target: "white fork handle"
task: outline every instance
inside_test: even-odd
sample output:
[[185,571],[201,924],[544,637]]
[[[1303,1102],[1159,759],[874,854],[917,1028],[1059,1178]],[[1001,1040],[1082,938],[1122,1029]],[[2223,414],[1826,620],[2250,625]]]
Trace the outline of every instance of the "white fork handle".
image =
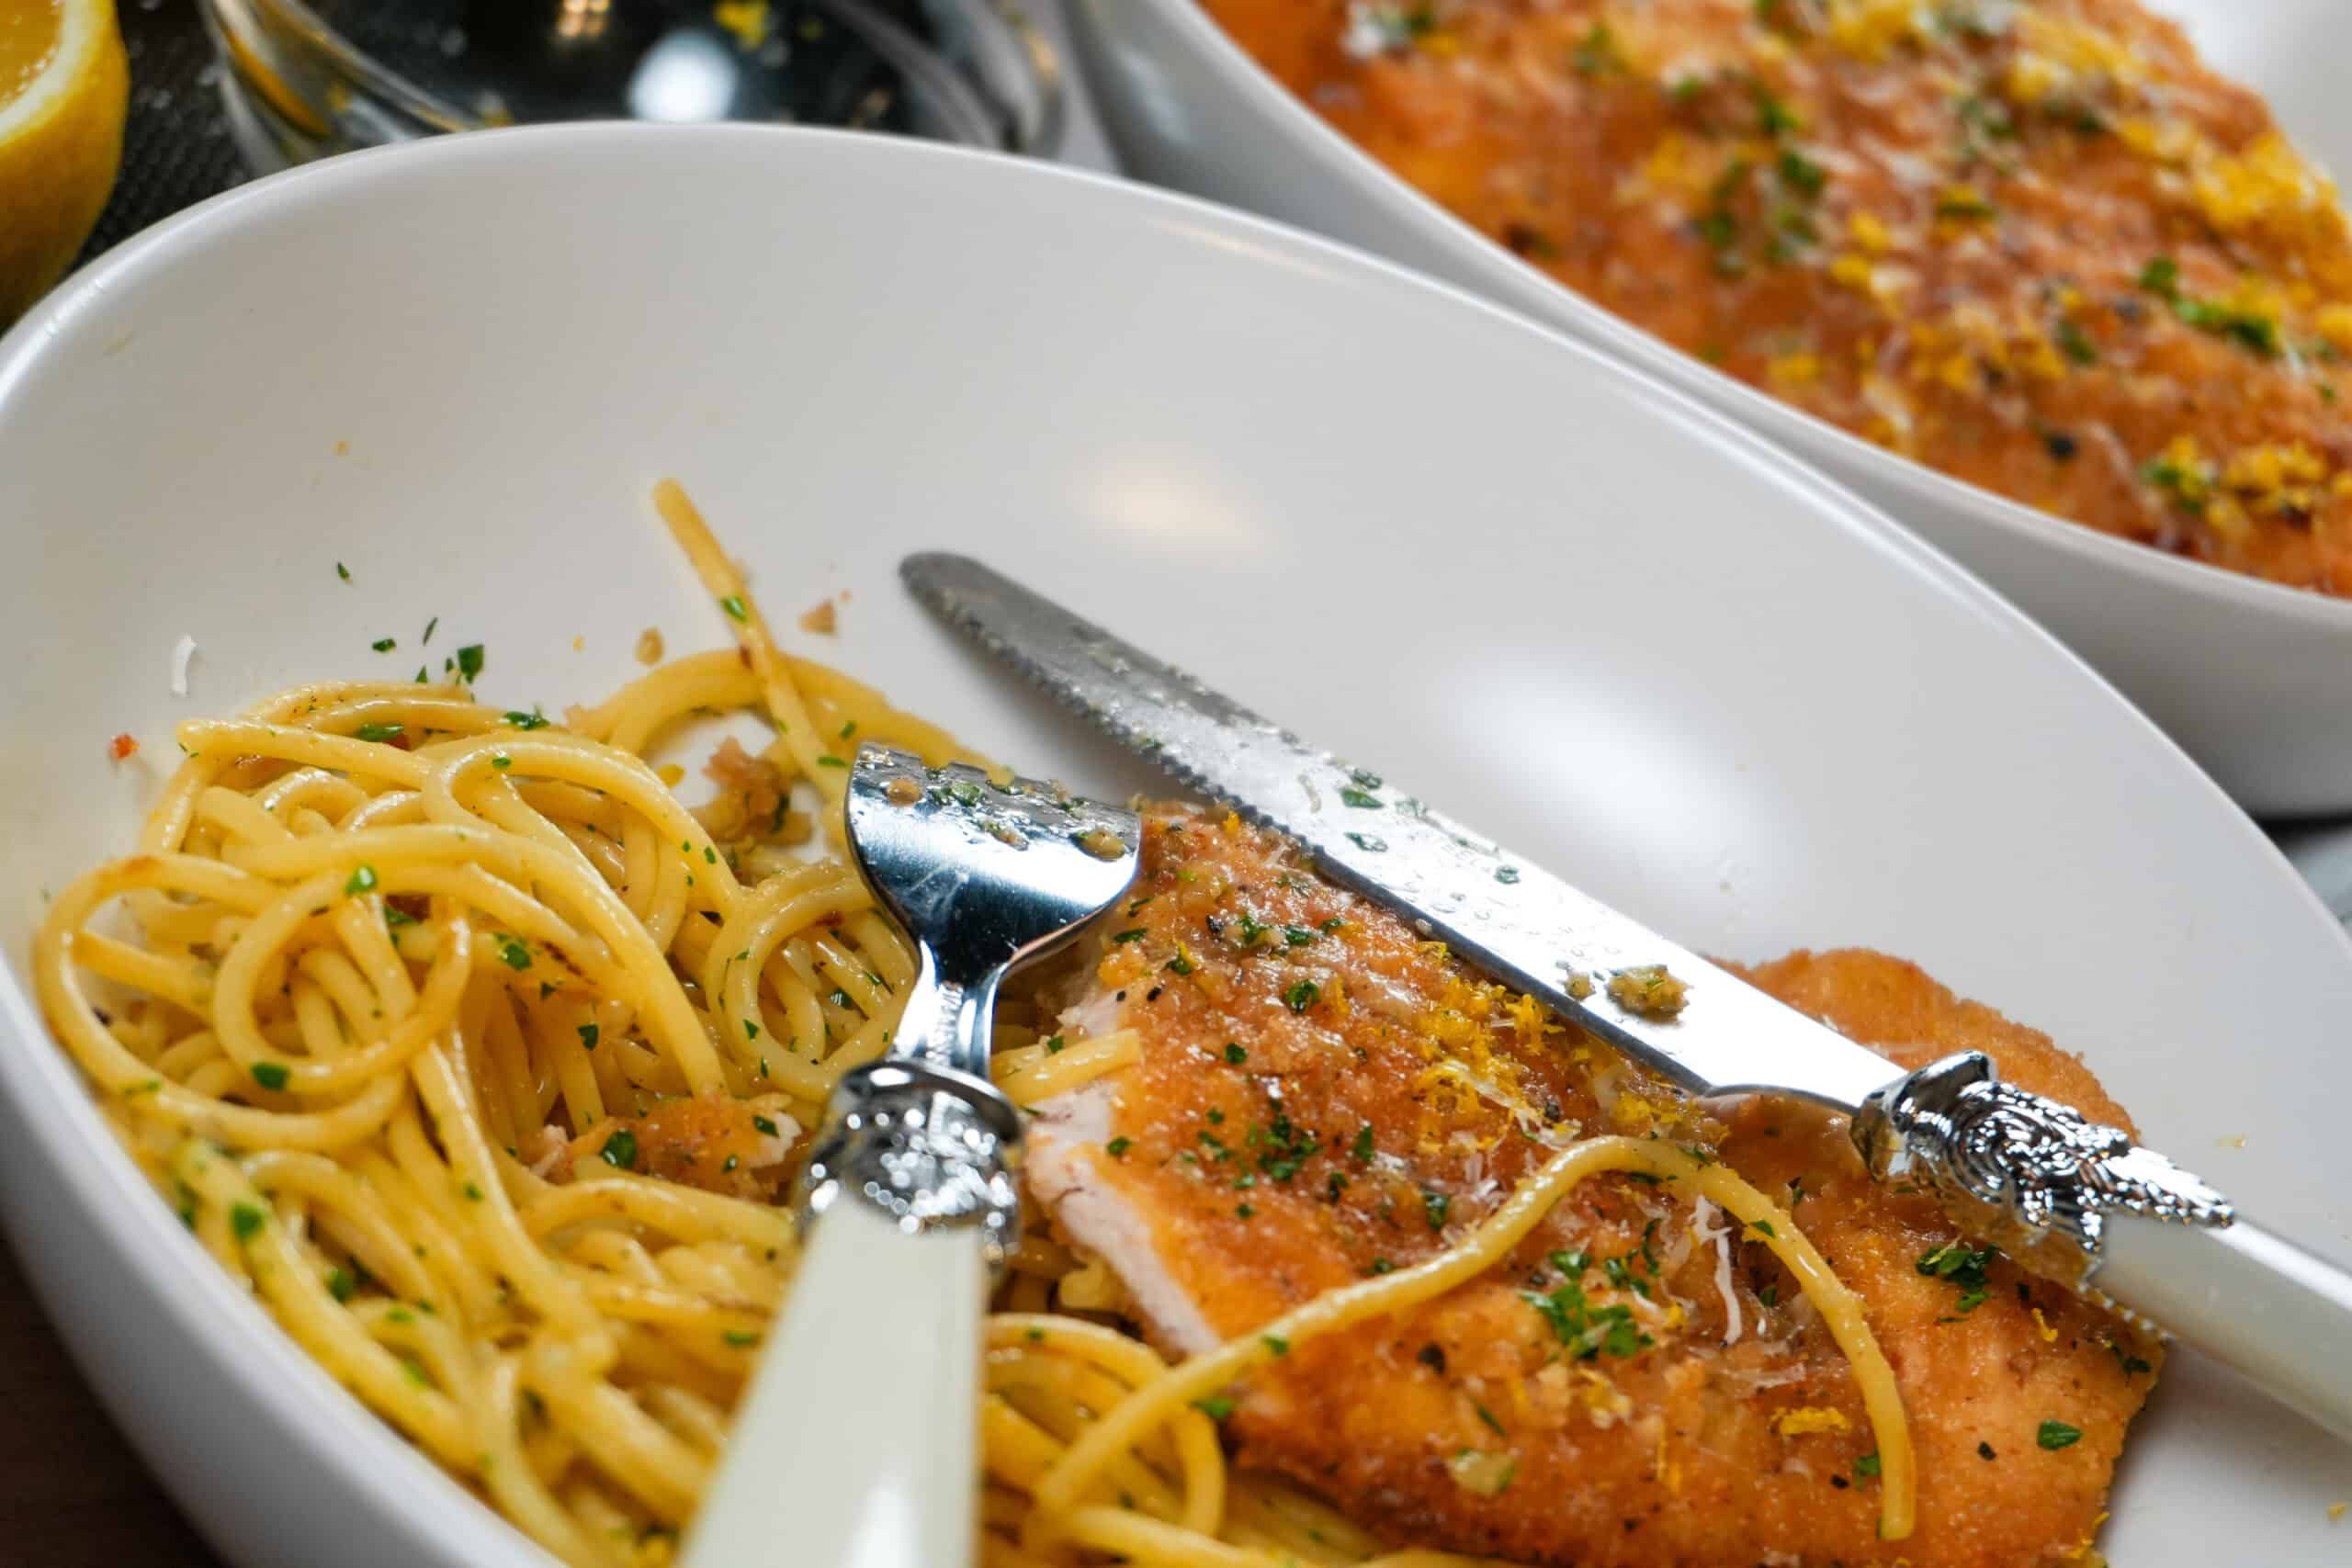
[[2094,1285],[2338,1436],[2352,1440],[2352,1274],[2245,1220],[2219,1228],[2160,1221],[2128,1213],[2109,1213]]
[[752,1376],[721,1466],[685,1541],[685,1568],[961,1568],[972,1560],[977,1529],[977,1384],[987,1282],[981,1233],[965,1225],[906,1235],[867,1201],[844,1193],[813,1224],[813,1238],[793,1281],[782,1325]]

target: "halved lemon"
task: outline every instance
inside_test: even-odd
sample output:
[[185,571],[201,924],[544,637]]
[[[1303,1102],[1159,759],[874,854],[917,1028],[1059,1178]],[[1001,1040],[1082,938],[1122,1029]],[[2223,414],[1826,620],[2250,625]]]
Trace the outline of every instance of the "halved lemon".
[[0,0],[0,327],[12,321],[49,289],[69,265],[105,206],[119,164],[128,96],[128,64],[112,0]]

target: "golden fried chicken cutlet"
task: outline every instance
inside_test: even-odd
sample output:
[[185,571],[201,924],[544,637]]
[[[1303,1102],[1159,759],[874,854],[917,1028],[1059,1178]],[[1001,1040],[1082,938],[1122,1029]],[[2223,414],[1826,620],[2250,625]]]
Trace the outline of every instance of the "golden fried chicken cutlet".
[[[1790,1273],[1734,1220],[1668,1182],[1613,1173],[1578,1184],[1505,1264],[1419,1308],[1295,1346],[1240,1390],[1226,1428],[1241,1465],[1291,1476],[1392,1540],[1558,1565],[1894,1562],[1923,1568],[2006,1568],[2084,1560],[2129,1422],[2154,1379],[2159,1354],[2107,1314],[1962,1240],[1928,1198],[1879,1190],[1862,1173],[1838,1119],[1792,1103],[1758,1100],[1714,1122],[1527,999],[1486,982],[1380,908],[1324,883],[1287,841],[1183,808],[1151,809],[1136,893],[1096,938],[1062,1021],[1071,1033],[1136,1032],[1134,1064],[1043,1105],[1032,1129],[1026,1178],[1060,1236],[1108,1263],[1147,1333],[1167,1352],[1193,1352],[1251,1331],[1321,1293],[1419,1262],[1460,1241],[1559,1146],[1601,1133],[1668,1137],[1703,1162],[1720,1159],[1782,1204],[1861,1302],[1899,1380],[1918,1455],[1918,1529],[1901,1544],[1880,1542],[1876,1448],[1849,1366]],[[1748,977],[1908,1067],[1961,1048],[1987,1051],[2007,1078],[2128,1126],[2086,1069],[2042,1036],[1953,997],[1909,964],[1854,951],[1786,957]]]
[[2352,242],[2333,186],[2285,141],[2259,96],[2208,71],[2178,28],[2130,0],[1202,0],[1263,66],[1366,152],[1471,225],[1609,310],[1798,408],[1942,471],[2097,529],[2294,586],[2352,594]]

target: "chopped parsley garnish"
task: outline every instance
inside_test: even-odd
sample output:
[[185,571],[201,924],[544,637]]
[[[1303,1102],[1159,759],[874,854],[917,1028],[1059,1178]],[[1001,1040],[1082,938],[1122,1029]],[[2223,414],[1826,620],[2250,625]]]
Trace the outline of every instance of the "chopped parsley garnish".
[[469,1201],[483,1201],[484,1195],[478,1184],[469,1179],[462,1184],[461,1190],[464,1197]]
[[344,562],[336,561],[335,566],[335,570],[339,580],[347,582],[352,580],[352,575]]
[[2079,366],[2087,366],[2096,363],[2098,357],[2098,350],[2079,325],[2071,320],[2060,320],[2053,333],[2058,347],[2067,359]]
[[1759,82],[1752,85],[1758,118],[1758,130],[1763,135],[1773,137],[1803,130],[1803,121],[1794,110]]
[[748,610],[742,596],[731,594],[721,598],[718,602],[720,608],[731,618],[740,623],[748,622]]
[[2110,1341],[2107,1347],[2118,1362],[2126,1379],[2135,1374],[2153,1371],[2152,1363],[2137,1355],[2128,1353],[2120,1343]]
[[329,1269],[325,1281],[326,1287],[333,1299],[339,1303],[347,1303],[357,1292],[358,1282],[350,1271],[339,1266]]
[[1508,1435],[1498,1418],[1483,1404],[1474,1401],[1473,1409],[1484,1425],[1499,1434]]
[[389,930],[419,923],[416,917],[388,904],[385,908],[385,921]]
[[1517,868],[1510,866],[1498,867],[1494,874],[1494,879],[1497,883],[1504,885],[1516,885],[1521,879],[1521,873]]
[[[1633,1273],[1632,1261],[1636,1255],[1604,1259],[1601,1266],[1604,1275],[1611,1285],[1618,1289],[1630,1291],[1646,1299],[1651,1298],[1651,1290],[1646,1282]],[[1654,1275],[1656,1271],[1654,1265],[1651,1271]]]
[[1360,1163],[1369,1163],[1374,1155],[1374,1134],[1373,1126],[1367,1122],[1361,1126],[1351,1145],[1351,1152],[1353,1158]]
[[1317,940],[1317,932],[1296,926],[1283,926],[1283,932],[1286,945],[1295,947],[1310,944]]
[[2195,329],[2230,338],[2264,357],[2276,357],[2282,350],[2279,324],[2273,317],[2224,303],[2195,299],[2180,291],[2177,263],[2168,256],[2157,256],[2145,265],[2138,277],[2140,288],[2169,302],[2178,319]]
[[518,972],[528,969],[533,962],[529,945],[522,939],[511,933],[500,932],[495,937],[499,958],[509,967]]
[[1344,804],[1350,807],[1362,809],[1378,809],[1385,804],[1379,797],[1366,791],[1351,786],[1340,788],[1340,797]]
[[1856,1460],[1853,1469],[1856,1479],[1871,1479],[1880,1477],[1882,1470],[1882,1461],[1879,1454],[1874,1451],[1861,1456]]
[[288,1068],[283,1064],[265,1061],[253,1064],[249,1070],[254,1081],[265,1089],[275,1091],[284,1089],[288,1082],[289,1075]]
[[1181,950],[1177,956],[1169,961],[1163,967],[1168,972],[1172,973],[1180,976],[1188,976],[1194,973],[1196,966]]
[[1759,1219],[1749,1223],[1749,1228],[1758,1232],[1768,1237],[1777,1237],[1777,1232],[1769,1221]]
[[757,1332],[729,1329],[723,1331],[722,1337],[728,1345],[741,1348],[755,1346],[760,1341],[760,1336]]
[[547,728],[549,722],[541,712],[536,709],[528,713],[514,710],[506,711],[503,716],[506,724],[516,728],[528,731]]
[[1282,1337],[1272,1335],[1263,1335],[1261,1339],[1272,1356],[1279,1358],[1288,1355],[1290,1348],[1290,1342]]
[[1374,836],[1352,832],[1349,832],[1344,836],[1360,849],[1369,852],[1385,852],[1387,848],[1385,841]]
[[364,742],[379,743],[390,741],[403,734],[403,726],[397,723],[389,724],[368,723],[359,726],[354,732],[355,738]]
[[1521,1298],[1542,1316],[1574,1359],[1589,1359],[1602,1353],[1628,1359],[1655,1342],[1637,1328],[1629,1307],[1620,1304],[1594,1308],[1588,1301],[1579,1283],[1572,1277],[1550,1292],[1521,1291]]
[[1341,918],[1333,917],[1319,923],[1318,930],[1327,934],[1335,933],[1341,930],[1345,922]]
[[761,1032],[759,1024],[749,1019],[744,1019],[743,1023],[747,1041],[756,1040],[759,1036]]
[[1318,984],[1311,980],[1299,980],[1283,992],[1283,1000],[1294,1013],[1303,1013],[1316,1004],[1320,995]]
[[481,643],[460,647],[455,655],[458,671],[465,682],[470,683],[476,680],[484,667],[484,647]]
[[1614,73],[1623,69],[1623,60],[1618,52],[1611,30],[1605,23],[1595,23],[1574,48],[1571,56],[1572,66],[1579,74],[1590,77]]
[[605,1163],[618,1169],[628,1170],[635,1168],[638,1153],[637,1140],[633,1133],[627,1129],[619,1129],[612,1133],[604,1143],[598,1154]]
[[1917,1260],[1917,1271],[1923,1276],[1942,1279],[1961,1288],[1962,1292],[1955,1307],[1959,1313],[1967,1314],[1988,1298],[1985,1267],[2000,1256],[1996,1248],[1973,1249],[1960,1241],[1928,1250]]
[[1248,1053],[1245,1047],[1237,1043],[1228,1042],[1224,1048],[1223,1054],[1227,1062],[1238,1065],[1246,1062],[1248,1058]]
[[1255,1211],[1253,1207],[1247,1203],[1237,1204],[1235,1213],[1238,1218],[1246,1221],[1254,1217]]
[[1776,170],[1784,185],[1808,197],[1817,196],[1826,184],[1827,173],[1823,165],[1808,158],[1793,148],[1781,150],[1776,164]]
[[820,766],[845,769],[850,766],[849,762],[840,758],[828,754],[822,754],[817,759]]
[[1057,1033],[1046,1038],[1043,1043],[1046,1053],[1050,1055],[1060,1053],[1067,1045],[1063,1035]]
[[1218,1393],[1191,1402],[1193,1407],[1200,1410],[1214,1421],[1221,1422],[1230,1417],[1236,1406],[1233,1398]]
[[230,1212],[232,1229],[239,1241],[249,1239],[262,1229],[266,1222],[266,1216],[262,1209],[252,1204],[241,1201],[232,1205]]
[[1374,1258],[1365,1272],[1373,1276],[1381,1276],[1394,1271],[1395,1265],[1387,1258]]
[[599,1040],[599,1026],[594,1023],[579,1025],[577,1032],[584,1050],[593,1051],[597,1047]]
[[1115,944],[1142,941],[1148,932],[1142,928],[1133,928],[1114,933],[1113,940]]
[[2037,1443],[2042,1450],[2053,1451],[2063,1450],[2077,1443],[2083,1435],[2079,1428],[2060,1421],[2046,1419],[2040,1424],[2037,1433]]
[[[492,764],[494,770],[503,772],[509,770],[512,765],[512,757],[503,752],[492,756]],[[691,885],[691,877],[688,884]]]
[[1123,1135],[1112,1139],[1105,1145],[1106,1152],[1114,1158],[1123,1158],[1133,1145],[1133,1139]]
[[1431,1231],[1442,1231],[1446,1224],[1450,1210],[1450,1196],[1424,1189],[1421,1194],[1425,1216]]
[[1997,210],[1990,200],[1979,194],[1962,188],[1947,191],[1937,202],[1934,210],[1937,218],[1965,220],[1988,220],[1997,216]]
[[1267,1130],[1252,1129],[1250,1142],[1261,1146],[1257,1164],[1272,1179],[1281,1182],[1290,1181],[1306,1161],[1320,1151],[1320,1143],[1312,1133],[1296,1127],[1282,1111],[1276,1111]]
[[345,884],[345,894],[355,897],[375,890],[379,884],[378,874],[371,865],[363,863],[355,869]]
[[759,1132],[768,1136],[779,1136],[779,1130],[776,1123],[767,1116],[755,1114],[752,1119],[752,1126]]
[[420,642],[421,646],[424,644],[428,644],[437,626],[438,619],[437,615],[429,619],[424,630]]
[[388,637],[375,640],[370,644],[371,649],[380,654],[391,651],[397,647],[396,638]]

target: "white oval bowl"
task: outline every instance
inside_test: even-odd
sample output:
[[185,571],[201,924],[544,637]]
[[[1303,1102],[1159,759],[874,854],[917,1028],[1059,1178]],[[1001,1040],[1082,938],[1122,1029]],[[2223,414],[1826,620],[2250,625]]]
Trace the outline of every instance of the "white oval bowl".
[[[1886,451],[1685,355],[1524,264],[1362,152],[1267,74],[1191,0],[1069,0],[1074,40],[1112,139],[1130,174],[1340,238],[1481,294],[1657,375],[1841,479],[1976,571],[2098,668],[2205,765],[2244,806],[2259,814],[2303,815],[2352,808],[2352,604],[2233,574],[2068,524]],[[2352,11],[2332,0],[2164,0],[2218,65],[2267,92],[2301,143],[2341,167],[2352,167],[2352,106],[2334,69],[2352,45]]]
[[[0,840],[0,1213],[45,1299],[105,1400],[209,1537],[253,1568],[522,1568],[546,1560],[333,1385],[203,1254],[118,1151],[31,1004],[26,956],[45,889],[128,846],[174,750],[170,726],[301,680],[406,670],[428,615],[440,649],[485,641],[490,700],[559,708],[630,678],[639,630],[662,626],[674,652],[722,644],[725,628],[649,513],[650,481],[683,476],[785,627],[824,592],[853,590],[836,640],[787,634],[998,754],[1097,790],[1152,786],[1148,776],[917,613],[895,583],[906,550],[973,550],[1423,793],[1687,940],[1739,957],[1860,941],[1909,955],[2084,1051],[2152,1134],[2273,1223],[2340,1257],[2352,1255],[2334,1109],[2352,1100],[2352,949],[2280,857],[2180,752],[2023,616],[1850,496],[1679,395],[1498,311],[1327,244],[1137,187],[878,139],[751,130],[583,127],[482,134],[328,162],[226,196],[114,254],[0,342],[0,612],[25,676],[0,694],[0,781],[20,829]],[[2180,1357],[2129,1456],[2109,1544],[2134,1564],[2315,1561],[2346,1453]],[[172,645],[197,638],[191,697],[168,694]],[[119,768],[104,753],[118,729],[144,748]]]

